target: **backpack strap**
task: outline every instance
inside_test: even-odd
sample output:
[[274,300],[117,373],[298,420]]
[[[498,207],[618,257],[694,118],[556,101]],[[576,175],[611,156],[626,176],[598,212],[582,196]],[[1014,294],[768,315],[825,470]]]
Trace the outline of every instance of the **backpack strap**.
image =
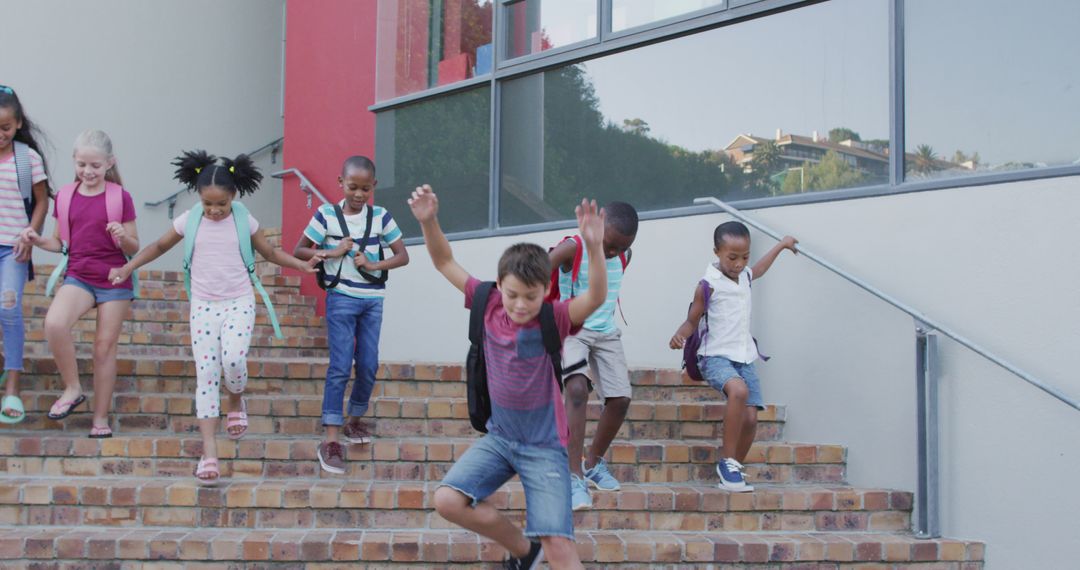
[[701,336],[701,346],[705,345],[709,329],[708,317],[709,309],[709,305],[711,300],[711,296],[713,292],[712,288],[706,279],[702,279],[700,282],[700,286],[702,291],[703,302],[705,309],[703,314],[705,322]]
[[[366,255],[367,242],[371,235],[374,218],[373,205],[369,204],[367,206],[366,228],[361,241],[358,255]],[[380,285],[385,284],[388,279],[388,271],[380,271],[381,275],[377,276],[362,269],[358,269],[358,273],[365,279],[374,284]],[[379,243],[379,261],[385,260],[383,249],[381,243]]]
[[65,274],[68,263],[68,257],[70,237],[70,207],[75,193],[80,184],[79,182],[73,182],[60,188],[55,199],[57,226],[61,244],[61,259],[51,273],[46,285],[46,296],[51,296],[60,277]]
[[562,349],[562,343],[554,316],[553,304],[545,302],[542,306],[539,315],[540,325],[544,347],[552,362],[555,376],[561,393],[564,387],[563,382],[562,359],[561,353]]
[[490,298],[490,294],[495,285],[495,282],[487,281],[479,284],[474,291],[470,310],[469,333],[469,337],[470,343],[482,346],[484,338],[484,316],[487,305]]
[[267,310],[276,338],[282,340],[283,336],[278,319],[269,295],[262,284],[256,272],[256,265],[251,236],[250,225],[248,220],[249,212],[245,205],[237,201],[232,201],[232,212],[238,235],[241,256],[253,285],[260,295]]
[[[318,279],[319,286],[324,290],[334,289],[340,282],[342,267],[346,261],[339,258],[338,270],[329,283],[325,282],[329,275],[325,270],[325,261],[319,264]],[[339,239],[343,240],[350,235],[347,223],[343,211],[339,205],[335,203],[333,206],[335,217],[339,224],[339,228],[342,234]],[[353,254],[350,250],[345,257]]]
[[32,199],[32,188],[33,184],[32,175],[32,164],[30,156],[30,147],[25,143],[18,141],[14,141],[14,157],[16,168],[17,181],[20,193],[24,201]]
[[[110,182],[106,182],[105,187],[106,213],[108,222],[113,222],[122,223],[123,215],[123,189],[120,185]],[[119,241],[114,241],[119,248]]]
[[204,213],[202,203],[197,201],[188,212],[188,217],[185,222],[184,237],[184,256],[183,260],[184,280],[184,286],[190,303],[192,301],[191,288],[191,268],[196,236],[198,230]]

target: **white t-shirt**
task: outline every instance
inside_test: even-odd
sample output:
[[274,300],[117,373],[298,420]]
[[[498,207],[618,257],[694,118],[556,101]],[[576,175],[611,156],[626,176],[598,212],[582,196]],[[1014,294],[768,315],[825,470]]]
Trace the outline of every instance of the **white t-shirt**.
[[[721,356],[733,361],[746,364],[756,361],[758,355],[756,345],[750,331],[751,313],[751,290],[752,270],[747,266],[740,275],[738,284],[725,276],[715,264],[709,264],[703,278],[713,290],[707,310],[708,334],[698,352],[699,356]],[[705,327],[704,318],[698,327]]]

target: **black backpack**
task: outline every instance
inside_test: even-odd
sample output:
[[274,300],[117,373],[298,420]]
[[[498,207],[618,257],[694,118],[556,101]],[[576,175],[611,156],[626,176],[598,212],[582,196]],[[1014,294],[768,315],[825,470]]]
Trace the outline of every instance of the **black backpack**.
[[[483,343],[485,337],[484,314],[495,282],[483,282],[477,286],[474,292],[470,313],[469,333],[470,346],[466,360],[467,396],[469,416],[472,427],[482,433],[487,433],[486,425],[492,414],[491,402],[487,382],[487,374]],[[552,362],[556,379],[561,393],[563,387],[561,353],[562,344],[555,321],[552,303],[545,302],[542,306],[539,316],[544,347]]]
[[[346,260],[340,259],[337,273],[327,282],[329,275],[325,270],[325,262],[317,264],[317,284],[324,290],[334,289],[340,281],[341,269]],[[372,230],[373,220],[373,206],[367,205],[366,228],[362,239],[359,243],[360,249],[357,255],[365,255],[366,246]],[[328,238],[342,240],[349,236],[348,227],[343,211],[339,204],[333,204],[334,211],[341,230],[346,235],[338,236],[327,235]],[[362,270],[358,270],[361,276],[371,283],[378,285],[386,284],[388,278],[388,271],[381,271],[380,277]],[[380,262],[385,259],[384,250],[380,242],[378,258]]]

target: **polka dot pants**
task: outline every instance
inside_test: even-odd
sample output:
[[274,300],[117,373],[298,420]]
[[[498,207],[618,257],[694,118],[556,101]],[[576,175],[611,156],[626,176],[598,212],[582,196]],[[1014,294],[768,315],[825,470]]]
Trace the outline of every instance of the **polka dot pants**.
[[219,417],[221,413],[220,404],[220,386],[223,376],[226,389],[235,394],[243,392],[248,379],[246,358],[255,321],[255,300],[253,295],[234,299],[213,301],[193,299],[190,316],[190,330],[197,375],[196,414],[199,419]]

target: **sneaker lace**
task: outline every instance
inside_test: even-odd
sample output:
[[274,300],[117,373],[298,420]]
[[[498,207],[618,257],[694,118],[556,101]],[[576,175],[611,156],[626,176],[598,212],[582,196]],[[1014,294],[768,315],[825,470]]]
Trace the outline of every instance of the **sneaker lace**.
[[326,447],[327,459],[336,457],[339,458],[344,459],[343,449],[340,443],[334,442],[329,442]]
[[742,473],[744,469],[744,466],[736,460],[732,458],[727,458],[724,460],[726,468],[730,471],[736,473]]

